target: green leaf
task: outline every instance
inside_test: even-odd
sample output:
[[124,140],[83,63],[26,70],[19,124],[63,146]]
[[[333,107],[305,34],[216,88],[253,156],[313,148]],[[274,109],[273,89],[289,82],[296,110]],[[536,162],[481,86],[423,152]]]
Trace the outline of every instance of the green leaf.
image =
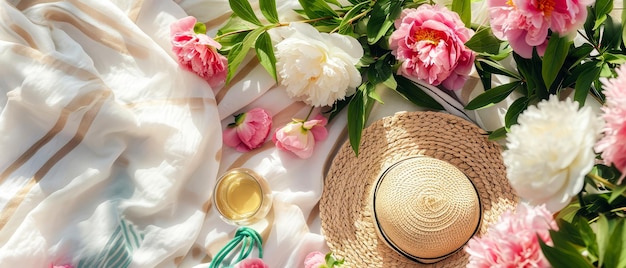
[[229,19],[224,26],[223,26],[217,31],[217,35],[223,35],[227,33],[238,31],[252,30],[252,29],[257,27],[257,26],[244,20],[239,17],[235,15],[232,15]]
[[585,22],[583,25],[583,27],[585,31],[585,35],[590,39],[591,39],[591,43],[597,44],[599,41],[598,39],[599,33],[593,29],[594,27],[595,21],[595,17],[593,14],[595,13],[593,8],[588,8],[589,14],[586,18]]
[[477,59],[476,62],[482,70],[489,73],[502,75],[521,80],[521,76],[518,74],[506,69],[506,68],[497,62],[485,59]]
[[199,34],[206,34],[206,26],[205,24],[200,22],[196,22],[194,26],[194,33]]
[[622,36],[622,31],[621,24],[614,22],[611,16],[607,15],[606,21],[605,21],[603,29],[603,33],[601,41],[601,48],[608,49],[618,49],[621,44]]
[[309,19],[312,19],[328,17],[336,17],[337,13],[323,0],[298,0]]
[[263,15],[269,22],[274,23],[279,23],[279,21],[277,9],[276,4],[276,0],[259,0],[259,3],[261,11]]
[[588,95],[593,82],[598,79],[601,69],[601,64],[599,67],[598,63],[592,61],[581,64],[579,68],[583,68],[582,73],[578,76],[576,80],[575,89],[574,100],[579,102],[579,107],[583,107]]
[[607,18],[607,15],[605,14],[601,15],[599,15],[596,19],[593,28],[593,30],[596,31],[603,25]]
[[575,224],[579,231],[582,239],[590,255],[594,257],[594,259],[598,257],[598,248],[596,234],[590,226],[588,220],[583,217],[576,217]]
[[609,77],[613,76],[613,72],[611,67],[610,67],[608,63],[607,64],[606,62],[602,64],[602,69],[600,73],[600,77]]
[[231,8],[234,13],[235,14],[244,20],[252,23],[256,25],[261,26],[262,24],[257,17],[254,12],[249,2],[244,0],[229,0],[229,4]]
[[257,38],[263,33],[267,30],[267,27],[259,27],[246,35],[242,43],[233,46],[228,55],[228,74],[226,82],[227,83],[231,80],[238,67],[242,63],[246,56],[248,52],[256,42]]
[[532,96],[532,89],[539,98],[541,100],[548,99],[550,95],[549,88],[545,84],[542,73],[542,65],[546,64],[538,54],[536,48],[537,47],[533,48],[533,52],[532,56],[530,60],[530,64],[531,68],[529,73],[532,74],[530,77],[525,77],[528,84],[529,90],[531,90],[528,96]]
[[600,214],[597,221],[596,226],[597,230],[596,233],[598,248],[598,259],[599,257],[598,267],[603,267],[603,263],[605,259],[605,253],[607,250],[609,239],[609,235],[610,233],[608,220],[604,214]]
[[393,74],[391,75],[389,75],[386,80],[385,79],[382,83],[387,87],[394,90],[396,89],[398,85],[397,82],[394,77]]
[[397,82],[397,86],[395,90],[402,96],[418,106],[431,109],[438,110],[444,110],[444,107],[430,96],[423,91],[419,86],[403,76],[395,75],[394,77]]
[[351,20],[358,14],[360,14],[363,9],[364,8],[369,5],[369,2],[363,2],[353,6],[344,16],[339,26],[339,32],[341,33],[347,30],[345,29],[347,28],[352,25],[352,24]]
[[459,14],[461,20],[465,25],[468,29],[471,25],[471,1],[469,0],[452,0],[451,10]]
[[562,219],[566,221],[572,222],[576,216],[581,207],[579,202],[573,202],[575,203],[571,203],[561,210],[559,212],[556,219]]
[[383,56],[375,62],[373,67],[368,68],[367,75],[368,81],[373,84],[377,84],[382,83],[389,88],[394,89],[397,87],[397,82],[394,80],[392,66],[385,61],[385,56]]
[[597,0],[594,5],[595,13],[595,14],[598,19],[610,13],[613,9],[613,0]]
[[332,253],[330,252],[326,254],[325,257],[326,266],[329,267],[333,267],[333,266],[335,262],[334,258],[332,257]]
[[348,132],[350,144],[356,156],[358,156],[361,137],[362,132],[365,124],[366,104],[366,99],[369,98],[365,95],[366,87],[370,84],[366,83],[360,86],[352,99],[348,105]]
[[548,42],[548,44],[544,55],[542,67],[542,77],[546,88],[550,88],[560,70],[563,65],[567,56],[570,44],[570,41],[568,41],[567,37],[559,37],[557,33],[552,33]]
[[508,129],[513,125],[517,124],[517,120],[520,114],[528,107],[529,99],[526,97],[521,97],[517,99],[509,106],[509,107],[506,113],[505,118],[505,127]]
[[612,232],[608,239],[608,243],[609,247],[606,249],[605,258],[605,267],[626,267],[626,237],[624,233],[624,220],[621,218],[615,221],[616,222]]
[[383,104],[385,104],[384,103],[380,96],[377,92],[376,90],[372,90],[368,92],[368,97],[371,99],[375,100],[380,103]]
[[494,87],[482,93],[472,100],[466,105],[465,109],[472,110],[484,108],[490,106],[499,102],[503,100],[511,94],[516,88],[520,86],[521,82],[519,81],[515,81],[513,82]]
[[498,140],[506,137],[507,132],[508,133],[506,128],[504,127],[502,127],[495,130],[490,133],[488,139],[494,141],[494,140]]
[[592,265],[577,252],[570,249],[556,248],[551,247],[545,244],[545,242],[538,238],[543,254],[553,267],[558,268],[586,267],[593,268],[594,266]]
[[338,7],[342,7],[342,4],[336,0],[325,0],[327,3],[332,4]]
[[491,30],[491,28],[487,27],[483,27],[474,34],[465,44],[469,48],[474,51],[478,53],[482,53],[497,54],[500,52],[500,47],[503,42],[494,36]]
[[609,203],[611,203],[620,196],[626,191],[626,184],[623,184],[618,186],[614,189],[612,189],[612,192],[610,197],[608,200]]
[[626,63],[626,55],[606,52],[606,53],[603,54],[604,58],[604,61],[613,64],[620,65]]
[[374,44],[378,42],[380,38],[386,34],[393,24],[396,16],[398,15],[402,8],[402,1],[380,0],[376,1],[372,8],[370,18],[367,24],[367,35],[369,44]]
[[222,52],[228,52],[232,49],[234,45],[238,44],[240,45],[243,41],[248,33],[249,32],[242,32],[240,33],[227,35],[219,39],[219,43],[223,46],[220,50]]
[[558,234],[559,238],[564,238],[561,240],[555,241],[554,246],[559,248],[563,242],[571,243],[575,245],[581,246],[585,246],[585,242],[582,237],[577,227],[573,224],[562,219],[558,219],[557,223],[559,227]]
[[576,47],[576,49],[570,51],[571,53],[570,57],[574,58],[575,63],[576,62],[580,62],[584,59],[590,56],[590,53],[594,51],[595,48],[590,44],[589,43],[585,43],[581,45]]
[[255,50],[260,63],[268,72],[277,82],[276,65],[276,60],[270,35],[266,32],[263,32],[257,39],[255,45]]

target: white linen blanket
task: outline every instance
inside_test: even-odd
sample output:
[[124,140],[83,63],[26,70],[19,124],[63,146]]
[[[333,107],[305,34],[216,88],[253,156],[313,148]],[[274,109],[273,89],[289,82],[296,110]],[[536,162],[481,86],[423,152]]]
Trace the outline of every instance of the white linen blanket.
[[[329,137],[316,145],[314,157],[304,160],[276,149],[271,141],[250,153],[241,153],[222,145],[221,129],[233,120],[232,115],[257,107],[266,108],[273,117],[274,129],[307,114],[309,107],[288,97],[255,61],[247,61],[230,84],[219,90],[212,90],[204,80],[179,68],[171,49],[169,38],[169,24],[190,14],[207,23],[211,36],[231,13],[227,0],[153,1],[131,0],[11,0],[0,2],[0,217],[0,267],[47,267],[51,264],[71,264],[76,267],[206,267],[212,256],[232,238],[236,228],[221,221],[210,200],[212,188],[218,176],[234,166],[251,168],[267,178],[273,191],[274,205],[266,220],[252,226],[264,237],[264,260],[272,267],[302,267],[305,256],[312,251],[328,251],[321,233],[317,205],[322,190],[323,178],[335,149],[344,142],[346,121],[345,112],[328,125]],[[374,108],[372,120],[397,111],[418,109],[396,96],[383,94],[388,103]],[[458,95],[466,102],[476,85],[475,81]],[[297,1],[281,1],[281,8],[291,8]],[[489,119],[495,124],[486,128],[495,129],[502,119],[497,117]],[[447,110],[454,113],[456,109],[452,100]]]

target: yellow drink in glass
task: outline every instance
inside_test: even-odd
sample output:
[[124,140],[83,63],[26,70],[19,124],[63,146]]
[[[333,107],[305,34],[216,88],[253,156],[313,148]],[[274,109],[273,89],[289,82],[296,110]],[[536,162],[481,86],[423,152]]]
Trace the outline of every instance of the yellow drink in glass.
[[272,199],[271,192],[265,179],[250,169],[241,168],[237,168],[227,172],[218,179],[214,191],[213,199],[217,209],[223,219],[230,224],[239,225],[249,225],[265,217],[269,211]]

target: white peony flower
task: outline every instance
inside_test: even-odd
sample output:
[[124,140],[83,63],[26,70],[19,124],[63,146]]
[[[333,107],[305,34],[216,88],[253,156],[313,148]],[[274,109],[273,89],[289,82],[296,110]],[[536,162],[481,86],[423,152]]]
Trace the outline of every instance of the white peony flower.
[[351,37],[334,33],[333,34],[321,33],[312,26],[305,23],[292,23],[287,27],[277,28],[274,36],[278,35],[279,40],[275,46],[275,50],[277,73],[280,78],[280,83],[285,86],[289,96],[316,107],[333,105],[338,100],[342,100],[347,96],[354,94],[355,88],[361,84],[361,76],[355,66],[363,55],[363,50],[358,41]]
[[531,106],[519,116],[517,125],[511,127],[507,137],[507,150],[502,153],[509,181],[520,197],[534,205],[546,204],[548,210],[556,212],[563,208],[570,202],[571,198],[580,192],[584,184],[584,176],[593,168],[595,156],[593,146],[597,140],[602,127],[602,122],[598,116],[594,114],[590,107],[585,107],[578,109],[579,104],[569,99],[560,102],[556,96],[551,96],[549,100],[542,101],[536,106]]

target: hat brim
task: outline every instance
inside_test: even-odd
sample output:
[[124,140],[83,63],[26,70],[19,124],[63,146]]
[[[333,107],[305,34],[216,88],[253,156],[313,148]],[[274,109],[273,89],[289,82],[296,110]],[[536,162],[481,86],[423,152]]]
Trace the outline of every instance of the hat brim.
[[[325,181],[320,204],[320,213],[322,230],[329,246],[336,257],[345,259],[345,267],[465,267],[468,262],[468,254],[462,249],[441,261],[428,265],[415,262],[395,252],[379,239],[373,218],[371,196],[371,190],[381,172],[394,163],[407,157],[419,155],[428,156],[445,161],[455,166],[465,173],[477,189],[483,213],[478,235],[484,234],[489,226],[497,221],[501,213],[515,207],[519,201],[507,179],[499,145],[489,140],[485,131],[465,120],[455,116],[438,112],[402,112],[375,122],[363,131],[358,157],[356,157],[347,140],[341,147],[333,160]],[[454,185],[450,185],[450,190],[454,192]]]

